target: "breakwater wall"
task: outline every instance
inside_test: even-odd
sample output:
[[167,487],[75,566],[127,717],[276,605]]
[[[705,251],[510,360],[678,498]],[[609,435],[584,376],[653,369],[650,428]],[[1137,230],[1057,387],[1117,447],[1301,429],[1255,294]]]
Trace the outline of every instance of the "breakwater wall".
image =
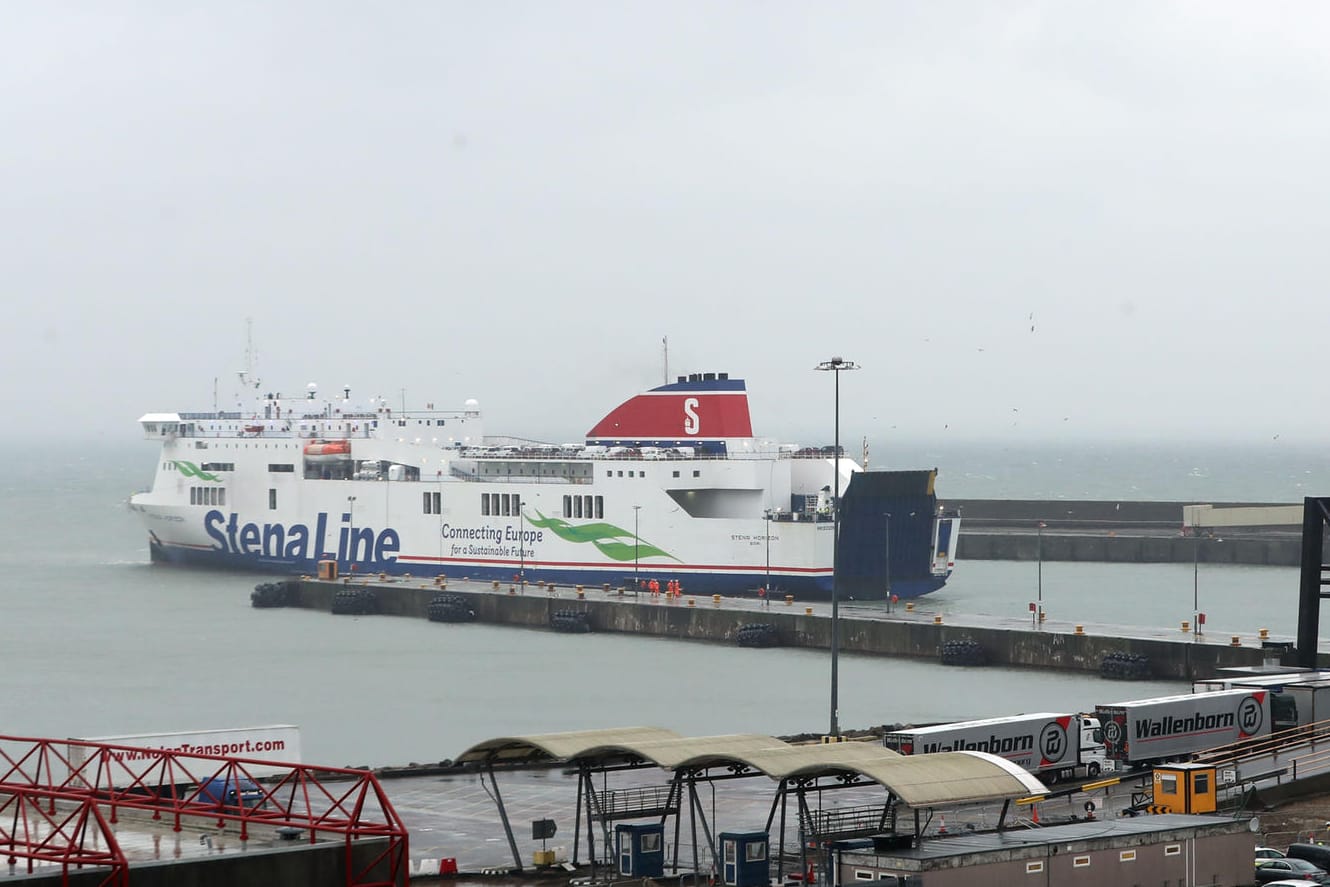
[[[892,613],[840,615],[841,651],[848,653],[938,660],[941,647],[950,640],[972,640],[981,646],[989,664],[1098,673],[1105,655],[1124,652],[1148,658],[1153,678],[1187,680],[1211,676],[1217,668],[1260,665],[1282,655],[1251,636],[1232,646],[1228,637],[1200,640],[1184,634],[1180,639],[1114,636],[1092,625],[1083,630],[966,624],[962,617],[934,617],[905,611],[903,607]],[[737,632],[744,625],[763,623],[773,626],[779,646],[828,650],[831,638],[829,608],[777,601],[762,609],[753,608],[752,602],[732,599],[640,597],[601,588],[584,589],[527,587],[524,592],[469,582],[447,582],[446,593],[464,595],[479,622],[547,630],[557,623],[556,614],[581,613],[590,631],[624,633],[702,642],[735,644]],[[426,619],[430,601],[446,589],[437,584],[385,581],[333,581],[301,580],[293,605],[331,611],[336,594],[362,588],[372,595],[377,614]]]
[[[1184,502],[1073,500],[990,500],[950,499],[941,503],[945,509],[961,514],[962,528],[957,547],[957,558],[973,560],[1072,561],[1138,563],[1202,563],[1289,566],[1300,565],[1301,526],[1281,525],[1200,529],[1183,527]],[[1268,508],[1273,503],[1212,503],[1221,508]]]
[[1301,537],[1199,537],[1135,535],[1128,530],[1114,531],[1063,533],[1046,530],[1040,535],[1035,533],[989,532],[963,524],[957,548],[957,557],[962,560],[1008,560],[1035,561],[1041,557],[1046,561],[1130,563],[1184,563],[1260,565],[1296,567],[1300,565]]

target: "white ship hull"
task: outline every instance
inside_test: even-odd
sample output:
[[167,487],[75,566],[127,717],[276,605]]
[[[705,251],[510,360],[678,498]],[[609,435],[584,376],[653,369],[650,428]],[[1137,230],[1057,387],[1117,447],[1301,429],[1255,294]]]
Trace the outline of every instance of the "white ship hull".
[[[733,593],[764,588],[805,598],[827,597],[832,585],[833,524],[829,504],[816,505],[839,462],[846,488],[860,471],[846,458],[753,445],[750,439],[698,439],[696,447],[632,447],[616,454],[602,446],[480,448],[479,412],[402,414],[312,408],[269,399],[252,413],[150,414],[141,420],[148,435],[162,444],[152,490],[130,500],[149,532],[154,558],[182,563],[312,575],[320,561],[335,561],[343,575],[354,572],[612,586],[656,579],[662,589],[675,579],[686,593]],[[895,523],[876,536],[884,551],[841,553],[881,559],[883,582],[862,582],[841,596],[912,597],[941,587],[951,566],[945,549],[938,569],[930,474],[926,505],[902,500]],[[886,535],[902,545],[921,538],[932,545],[892,553],[887,568]],[[453,439],[437,439],[445,427]]]

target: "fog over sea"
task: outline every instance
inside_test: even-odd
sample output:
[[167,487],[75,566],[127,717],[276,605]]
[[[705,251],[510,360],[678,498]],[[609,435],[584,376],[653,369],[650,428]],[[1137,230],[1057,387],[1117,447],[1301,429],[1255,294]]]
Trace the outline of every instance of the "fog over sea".
[[[0,594],[6,651],[0,675],[0,734],[35,736],[97,736],[279,723],[299,724],[307,762],[384,765],[451,758],[472,743],[492,736],[638,724],[665,726],[693,735],[736,732],[789,733],[824,729],[827,721],[828,657],[817,651],[758,650],[610,635],[573,636],[481,625],[446,625],[390,617],[351,618],[298,610],[253,610],[248,593],[265,575],[162,568],[149,564],[145,532],[125,506],[128,495],[149,485],[157,454],[152,443],[132,441],[28,448],[7,441],[0,451],[10,469],[0,480]],[[1170,445],[871,445],[872,467],[939,467],[938,493],[943,497],[1291,502],[1330,492],[1330,454],[1277,445],[1262,448]],[[840,722],[846,728],[1061,709],[1179,690],[1178,683],[1110,684],[1089,676],[992,669],[950,669],[929,662],[844,656],[840,668]],[[1045,564],[1042,593],[1050,618],[1131,625],[1172,626],[1190,614],[1192,565]],[[1212,633],[1295,632],[1296,569],[1201,565],[1197,584]],[[919,602],[931,612],[1021,616],[1035,593],[1034,563],[961,562],[947,588]]]

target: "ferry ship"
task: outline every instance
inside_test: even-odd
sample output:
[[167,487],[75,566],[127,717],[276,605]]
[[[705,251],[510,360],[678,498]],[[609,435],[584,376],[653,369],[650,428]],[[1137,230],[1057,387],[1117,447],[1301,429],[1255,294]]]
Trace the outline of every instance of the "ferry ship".
[[[916,597],[942,587],[952,570],[960,518],[940,512],[934,492],[936,470],[868,471],[832,447],[802,448],[753,436],[745,382],[724,373],[696,373],[633,396],[611,411],[577,444],[554,445],[485,435],[479,404],[469,399],[461,410],[393,410],[382,398],[356,404],[348,387],[322,399],[315,384],[296,397],[260,392],[252,381],[238,410],[146,414],[139,420],[145,437],[161,444],[152,490],[132,496],[130,506],[146,524],[153,560],[312,575],[321,561],[334,561],[341,575],[365,573],[622,587],[649,584],[696,593],[795,595],[798,599],[827,599],[832,591],[833,510],[839,508],[838,597],[871,600]],[[832,501],[836,471],[840,471],[841,502]]]

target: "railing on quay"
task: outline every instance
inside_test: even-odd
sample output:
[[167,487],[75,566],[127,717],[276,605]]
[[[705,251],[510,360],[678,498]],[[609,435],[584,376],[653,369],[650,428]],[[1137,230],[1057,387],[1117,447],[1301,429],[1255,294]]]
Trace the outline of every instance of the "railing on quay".
[[[347,884],[359,887],[389,887],[397,884],[408,866],[408,830],[371,771],[182,752],[94,742],[0,735],[0,795],[38,794],[49,799],[48,810],[53,815],[57,798],[109,808],[109,821],[114,825],[120,808],[151,812],[154,821],[169,815],[174,831],[181,831],[183,816],[213,818],[219,827],[229,821],[239,824],[239,840],[247,841],[251,825],[297,829],[309,833],[309,844],[317,843],[320,834],[343,838],[346,848]],[[354,840],[364,838],[386,838],[386,849],[357,867],[352,854]],[[227,802],[227,788],[239,788],[247,780],[256,784],[261,796],[246,803],[236,791],[238,802]],[[219,779],[224,789],[208,791],[205,787]]]

